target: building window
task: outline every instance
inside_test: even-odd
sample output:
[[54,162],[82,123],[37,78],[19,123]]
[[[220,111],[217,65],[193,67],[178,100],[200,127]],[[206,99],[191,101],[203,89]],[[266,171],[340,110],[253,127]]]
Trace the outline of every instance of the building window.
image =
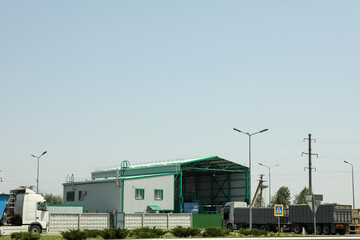
[[135,189],[135,199],[138,200],[143,200],[144,198],[144,189]]
[[163,190],[161,189],[155,189],[154,194],[154,199],[157,200],[163,200]]
[[84,200],[85,192],[86,191],[79,191],[78,201],[79,199],[79,201],[83,201]]
[[70,191],[66,193],[66,201],[74,201],[75,199],[75,192],[74,191]]

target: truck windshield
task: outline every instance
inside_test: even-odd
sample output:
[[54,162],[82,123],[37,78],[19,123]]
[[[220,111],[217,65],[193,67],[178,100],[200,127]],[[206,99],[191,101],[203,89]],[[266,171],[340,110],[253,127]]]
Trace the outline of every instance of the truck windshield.
[[45,202],[38,202],[37,205],[37,210],[43,211],[47,211],[47,203]]

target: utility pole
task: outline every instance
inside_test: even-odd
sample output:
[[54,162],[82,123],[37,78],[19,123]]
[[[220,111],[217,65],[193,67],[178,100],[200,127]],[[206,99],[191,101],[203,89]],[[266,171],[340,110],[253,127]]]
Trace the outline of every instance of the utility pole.
[[308,147],[308,153],[304,153],[303,151],[302,155],[306,154],[307,155],[308,155],[309,160],[308,167],[307,167],[309,170],[309,191],[312,195],[312,169],[315,169],[316,171],[316,168],[312,168],[312,158],[311,160],[312,155],[316,155],[318,158],[318,154],[316,154],[312,153],[311,144],[312,140],[315,142],[316,142],[316,139],[312,139],[311,138],[311,134],[309,134],[307,139],[306,137],[304,140],[304,141],[307,140],[309,144]]
[[264,188],[267,188],[267,186],[263,184],[265,181],[263,179],[264,174],[260,174],[260,176],[259,183],[257,188],[253,199],[251,205],[252,207],[255,206],[257,198],[260,197],[260,206],[258,207],[262,207],[262,193]]
[[260,191],[260,207],[262,207],[262,199],[263,185],[263,181],[264,183],[263,178],[264,174],[261,174],[260,177],[261,188]]

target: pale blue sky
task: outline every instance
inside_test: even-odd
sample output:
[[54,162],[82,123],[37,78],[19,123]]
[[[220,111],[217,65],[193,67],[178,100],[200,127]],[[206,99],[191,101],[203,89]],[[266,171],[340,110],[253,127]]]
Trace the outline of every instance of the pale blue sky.
[[[324,195],[324,201],[351,204],[351,169],[343,160],[354,163],[356,185],[360,176],[359,168],[360,122],[359,103],[360,1],[207,1],[0,1],[0,95],[1,127],[0,142],[1,176],[0,191],[6,191],[20,185],[36,185],[36,160],[29,155],[49,151],[40,161],[40,191],[60,194],[67,174],[74,173],[76,178],[89,177],[91,172],[100,167],[119,165],[125,159],[133,163],[213,156],[217,155],[244,165],[248,164],[248,140],[246,136],[233,131],[233,127],[252,132],[268,127],[270,131],[253,137],[253,190],[261,173],[269,174],[258,162],[270,165],[281,164],[272,170],[272,193],[284,184],[290,188],[293,196],[308,184],[308,176],[304,169],[307,165],[307,156],[301,157],[301,152],[307,152],[307,143],[302,141],[310,132],[317,141],[313,146],[313,152],[319,154],[319,158],[314,160],[314,191]],[[360,207],[360,191],[356,201]]]

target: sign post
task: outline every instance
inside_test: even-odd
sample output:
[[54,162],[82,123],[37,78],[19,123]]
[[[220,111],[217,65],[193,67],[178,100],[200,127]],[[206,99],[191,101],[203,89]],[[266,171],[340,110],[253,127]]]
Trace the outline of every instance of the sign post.
[[275,204],[274,207],[274,216],[278,218],[278,237],[280,234],[280,217],[283,217],[284,215],[284,206],[281,204]]
[[320,204],[323,199],[323,195],[313,194],[309,194],[311,195],[305,195],[305,198],[313,213],[314,223],[314,235],[316,235],[316,211],[317,211]]

